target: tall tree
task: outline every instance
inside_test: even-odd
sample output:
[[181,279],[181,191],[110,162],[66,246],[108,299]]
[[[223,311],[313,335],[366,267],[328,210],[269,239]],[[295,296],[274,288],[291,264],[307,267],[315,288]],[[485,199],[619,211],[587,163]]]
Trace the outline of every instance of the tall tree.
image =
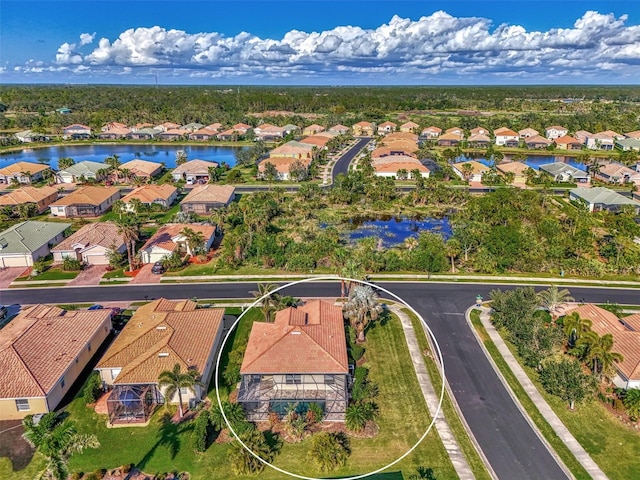
[[601,377],[602,375],[609,376],[613,371],[615,364],[623,361],[623,356],[619,353],[613,351],[614,341],[613,336],[608,333],[600,337],[596,332],[590,331],[583,335],[576,343],[577,346],[585,346],[584,358],[591,369],[596,376]]
[[58,160],[58,168],[59,170],[63,170],[68,168],[72,166],[75,162],[72,158],[68,157],[63,157]]
[[119,235],[122,235],[127,251],[127,255],[129,266],[129,271],[134,271],[136,248],[136,243],[139,239],[140,233],[140,227],[136,217],[130,214],[126,214],[115,222],[118,226],[117,231]]
[[64,419],[56,412],[51,412],[44,415],[37,424],[33,420],[33,415],[29,415],[23,419],[22,424],[24,429],[23,438],[45,458],[47,462],[44,470],[39,473],[37,478],[51,478],[57,480],[65,480],[69,477],[68,462],[73,453],[82,451],[87,448],[97,448],[101,445],[95,435],[83,435],[78,433],[74,425],[69,421]]
[[568,339],[569,348],[575,346],[576,341],[589,331],[591,331],[592,321],[589,319],[581,317],[578,312],[574,312],[565,316],[564,319],[563,330]]
[[260,307],[266,322],[272,322],[271,314],[275,309],[273,302],[273,294],[267,295],[274,290],[276,286],[272,284],[268,284],[258,283],[258,290],[250,292],[256,299],[261,298]]
[[189,255],[197,255],[204,252],[205,246],[205,238],[203,232],[197,232],[192,229],[188,227],[184,227],[180,233],[185,237]]
[[570,296],[570,293],[568,289],[559,289],[556,285],[552,285],[546,290],[542,291],[537,295],[540,300],[540,305],[546,309],[553,317],[557,316],[559,307],[565,303],[574,301],[574,298]]
[[383,310],[382,304],[380,305],[378,296],[369,285],[357,285],[350,291],[348,300],[343,307],[344,314],[349,320],[356,333],[358,343],[366,342],[365,331],[370,324],[378,319]]
[[449,258],[451,262],[451,272],[455,274],[455,259],[460,254],[461,248],[459,241],[455,238],[450,238],[452,239],[447,240],[445,244],[445,248],[446,254]]
[[200,373],[195,369],[190,369],[182,373],[180,364],[176,363],[172,370],[166,370],[160,373],[158,380],[158,386],[165,389],[164,395],[166,404],[178,393],[178,400],[179,416],[183,417],[182,389],[186,388],[195,394],[196,390],[196,386],[204,386],[200,379]]

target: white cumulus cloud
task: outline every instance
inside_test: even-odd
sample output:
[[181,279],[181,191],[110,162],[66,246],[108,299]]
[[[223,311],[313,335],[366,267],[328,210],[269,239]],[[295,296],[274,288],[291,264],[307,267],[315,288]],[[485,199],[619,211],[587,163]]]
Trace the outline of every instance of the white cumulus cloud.
[[575,21],[571,28],[553,28],[546,31],[527,30],[524,26],[508,24],[494,25],[490,19],[477,17],[455,17],[442,10],[416,20],[394,16],[389,22],[372,29],[366,29],[356,26],[340,26],[320,32],[289,31],[280,38],[262,38],[246,31],[229,37],[217,32],[192,33],[158,26],[133,28],[124,31],[115,39],[103,38],[85,54],[79,52],[79,47],[93,43],[96,34],[82,33],[79,44],[65,42],[57,49],[56,64],[88,67],[74,69],[78,73],[112,68],[114,72],[147,68],[175,69],[195,77],[216,78],[230,78],[253,75],[257,78],[328,78],[334,76],[342,78],[350,73],[375,78],[433,79],[438,77],[480,79],[482,75],[502,78],[529,75],[540,80],[552,80],[556,76],[580,77],[600,72],[604,75],[637,75],[640,64],[640,25],[628,25],[629,17],[589,11]]

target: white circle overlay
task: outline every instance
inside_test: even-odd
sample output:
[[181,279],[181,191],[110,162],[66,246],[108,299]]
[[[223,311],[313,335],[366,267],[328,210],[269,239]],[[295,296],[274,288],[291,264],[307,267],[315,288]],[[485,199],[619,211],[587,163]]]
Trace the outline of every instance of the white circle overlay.
[[445,377],[444,364],[440,347],[432,331],[426,322],[418,312],[404,300],[392,292],[378,285],[362,280],[333,276],[320,276],[301,279],[279,286],[256,300],[240,314],[227,333],[220,347],[216,363],[215,376],[216,398],[224,421],[235,439],[254,457],[264,464],[281,473],[294,478],[305,480],[324,480],[316,477],[310,477],[290,472],[276,466],[254,453],[237,435],[230,424],[225,414],[219,392],[219,367],[224,347],[233,331],[246,313],[259,304],[262,300],[279,291],[298,284],[320,281],[324,282],[331,281],[343,281],[366,285],[386,293],[407,307],[423,324],[432,340],[437,352],[442,380],[442,386],[436,411],[432,416],[432,420],[424,433],[410,449],[401,456],[390,463],[374,471],[349,477],[341,477],[342,480],[359,480],[380,473],[401,461],[414,451],[430,432],[441,410],[445,389]]

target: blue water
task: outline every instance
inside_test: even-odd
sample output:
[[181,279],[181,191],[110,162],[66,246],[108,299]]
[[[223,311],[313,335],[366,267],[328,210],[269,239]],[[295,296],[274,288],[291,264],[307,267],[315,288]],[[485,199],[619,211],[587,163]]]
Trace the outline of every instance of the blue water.
[[[582,163],[576,162],[574,157],[561,156],[555,155],[528,155],[524,163],[533,169],[538,170],[540,165],[556,162],[564,163],[570,165],[583,171],[587,169],[586,165]],[[475,160],[489,167],[494,166],[494,161],[485,157],[468,157],[463,155],[458,157],[454,161],[455,163],[464,162],[471,160]],[[512,156],[508,155],[504,155],[504,160],[510,160]]]
[[352,219],[351,224],[352,229],[348,234],[348,240],[354,242],[360,239],[372,237],[380,239],[383,247],[388,248],[402,244],[408,237],[418,237],[419,233],[423,231],[430,231],[441,234],[446,241],[452,234],[451,226],[447,217],[440,219],[428,217],[427,218],[415,219],[404,217],[380,217],[376,218]]
[[127,145],[123,144],[95,145],[82,145],[54,146],[34,149],[26,148],[20,151],[11,152],[0,154],[0,168],[21,161],[49,164],[52,168],[58,169],[58,158],[71,157],[77,162],[85,160],[97,162],[103,162],[108,157],[114,154],[119,155],[119,160],[123,163],[137,158],[158,163],[164,162],[169,169],[175,167],[176,152],[183,149],[187,154],[188,160],[200,159],[220,163],[224,161],[231,166],[235,165],[235,154],[240,147],[165,145]]

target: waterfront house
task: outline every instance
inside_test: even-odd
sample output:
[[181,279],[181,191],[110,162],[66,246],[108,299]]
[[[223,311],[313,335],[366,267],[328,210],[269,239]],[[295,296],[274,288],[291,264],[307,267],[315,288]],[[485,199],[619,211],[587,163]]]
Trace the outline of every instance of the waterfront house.
[[590,175],[586,172],[571,165],[561,162],[552,162],[554,163],[544,164],[539,166],[539,170],[548,174],[552,177],[555,182],[575,182],[581,184],[586,184],[590,183]]
[[227,185],[218,185],[208,184],[195,186],[180,203],[182,212],[193,213],[200,215],[208,215],[215,210],[229,205],[235,198],[235,187]]
[[149,180],[162,172],[162,165],[159,163],[138,159],[134,159],[121,165],[120,170],[127,170],[131,177],[136,177],[142,179]]
[[499,173],[503,175],[507,173],[513,173],[514,177],[511,183],[512,185],[516,185],[524,187],[526,185],[527,177],[527,172],[531,169],[528,165],[522,162],[513,161],[511,162],[507,162],[501,163],[496,165],[496,169]]
[[586,205],[590,212],[606,210],[616,212],[625,206],[629,206],[633,208],[637,214],[640,208],[640,204],[634,200],[624,196],[614,191],[604,187],[581,188],[581,187],[570,190],[570,199],[580,201]]
[[473,134],[468,137],[467,142],[470,147],[482,148],[486,148],[490,145],[491,141],[490,137],[485,134]]
[[422,138],[429,139],[436,139],[441,135],[442,131],[442,129],[438,127],[433,126],[429,126],[422,130],[421,134],[420,134]]
[[395,132],[397,126],[394,122],[386,121],[378,125],[377,130],[378,135],[385,135],[389,133]]
[[576,138],[568,135],[564,135],[553,140],[557,149],[564,150],[580,150],[584,144]]
[[81,161],[74,164],[69,167],[57,172],[55,176],[57,183],[74,183],[89,180],[101,180],[99,172],[106,171],[108,167],[106,164],[92,161]]
[[10,184],[13,180],[21,184],[28,184],[39,181],[43,179],[43,175],[46,170],[50,170],[50,166],[46,164],[42,164],[20,161],[0,168],[0,183]]
[[494,130],[495,142],[496,146],[515,147],[519,146],[520,137],[518,133],[506,127],[502,127]]
[[268,163],[274,166],[277,173],[275,180],[290,180],[290,172],[293,167],[301,167],[308,171],[311,161],[309,158],[304,158],[300,159],[296,158],[279,156],[280,157],[270,157],[263,160],[258,164],[258,178],[265,178],[265,173]]
[[640,184],[640,173],[626,166],[616,162],[612,162],[605,165],[601,165],[596,176],[597,179],[607,183],[618,184],[622,184],[633,183]]
[[529,149],[543,149],[548,147],[553,144],[553,141],[539,135],[528,137],[524,139],[525,146]]
[[91,128],[85,125],[79,124],[73,124],[63,128],[63,139],[88,139],[92,133]]
[[532,128],[526,128],[521,130],[520,131],[519,129],[518,134],[521,139],[525,139],[531,137],[539,135],[538,131]]
[[400,132],[404,132],[413,133],[419,128],[418,124],[412,121],[410,121],[405,123],[400,126]]
[[[491,170],[490,168],[483,164],[473,160],[452,164],[453,171],[462,179],[471,182],[481,182],[483,174]],[[469,172],[466,171],[467,167],[464,167],[464,165],[469,165]]]
[[187,184],[208,183],[210,176],[210,168],[218,168],[218,163],[198,159],[194,159],[186,162],[183,164],[176,167],[172,172],[172,177],[174,181],[184,180]]

